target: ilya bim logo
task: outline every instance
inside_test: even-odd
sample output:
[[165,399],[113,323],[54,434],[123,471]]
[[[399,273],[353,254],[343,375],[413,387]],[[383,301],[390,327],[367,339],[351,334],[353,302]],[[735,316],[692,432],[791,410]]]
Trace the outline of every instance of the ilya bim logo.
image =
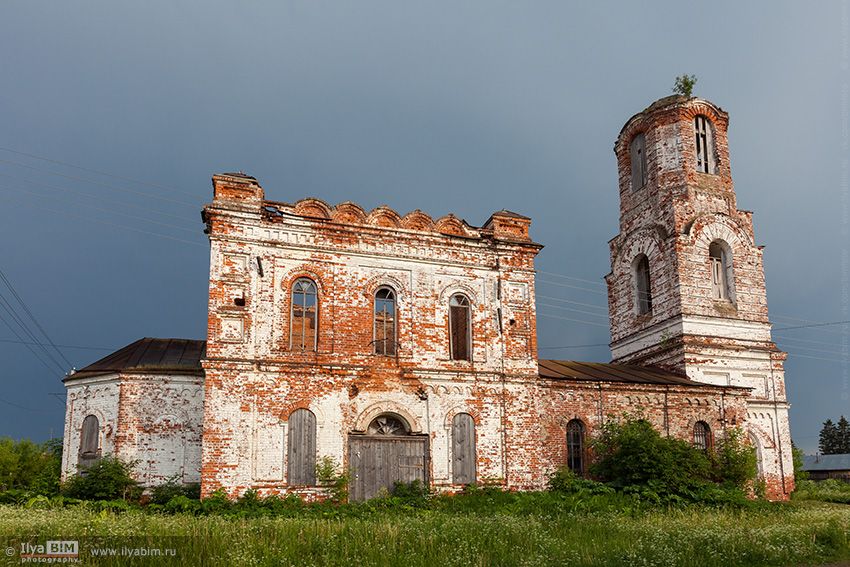
[[19,556],[22,563],[73,563],[79,561],[79,545],[78,541],[72,540],[49,540],[42,544],[34,544],[30,542],[21,542],[18,550],[10,547],[6,551],[6,556],[13,556],[15,551],[19,552]]

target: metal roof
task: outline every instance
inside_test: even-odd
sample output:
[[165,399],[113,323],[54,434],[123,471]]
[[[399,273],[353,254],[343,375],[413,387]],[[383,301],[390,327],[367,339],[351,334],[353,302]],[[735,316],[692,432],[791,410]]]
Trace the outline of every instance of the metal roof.
[[121,372],[141,372],[162,373],[169,372],[202,376],[204,372],[200,362],[206,355],[206,341],[185,339],[172,339],[142,338],[66,377],[67,380]]
[[692,380],[685,375],[655,367],[623,364],[569,361],[570,360],[539,360],[539,373],[542,378],[591,381],[667,385],[703,387],[714,385],[697,382]]
[[803,470],[810,471],[829,471],[850,470],[850,454],[833,454],[829,455],[804,455],[803,460]]

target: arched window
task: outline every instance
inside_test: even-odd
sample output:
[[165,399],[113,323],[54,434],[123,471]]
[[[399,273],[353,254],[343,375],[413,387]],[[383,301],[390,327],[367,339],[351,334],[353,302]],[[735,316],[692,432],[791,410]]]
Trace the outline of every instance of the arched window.
[[569,469],[578,475],[584,475],[584,444],[585,428],[583,422],[577,419],[573,419],[567,425],[566,437],[567,445],[567,464]]
[[707,423],[703,421],[697,421],[694,426],[694,445],[701,450],[708,450],[711,446],[711,432]]
[[636,310],[639,315],[649,314],[652,310],[652,295],[649,262],[648,258],[645,254],[641,254],[634,260],[635,293],[636,299],[635,303]]
[[99,420],[95,415],[91,414],[85,417],[82,424],[80,437],[79,466],[86,466],[91,464],[98,460],[101,456],[100,437],[100,427]]
[[317,350],[317,311],[318,305],[316,284],[308,278],[299,278],[293,285],[292,290],[290,347],[294,350]]
[[696,165],[698,171],[704,173],[715,173],[715,151],[712,126],[711,122],[704,115],[699,115],[695,117],[695,146],[697,162]]
[[374,306],[374,339],[373,341],[375,354],[384,355],[396,355],[396,304],[395,293],[391,288],[383,287],[376,292]]
[[712,294],[714,299],[731,301],[733,298],[731,283],[734,281],[732,269],[731,254],[727,247],[721,241],[715,241],[710,244],[709,249],[709,254],[711,269]]
[[450,358],[453,360],[471,360],[471,314],[470,303],[467,297],[461,294],[456,294],[451,297],[450,302],[449,324],[450,330]]
[[470,484],[476,482],[476,453],[475,424],[471,415],[467,413],[458,413],[453,417],[452,424],[452,483],[457,484]]
[[372,435],[409,435],[409,427],[405,421],[399,416],[390,414],[383,414],[373,419],[367,429],[367,434]]
[[630,146],[631,176],[631,186],[633,192],[643,187],[646,183],[646,166],[645,143],[645,137],[644,133],[638,133],[632,140]]
[[288,453],[287,482],[292,486],[316,485],[316,416],[308,409],[296,409],[290,416],[288,420]]

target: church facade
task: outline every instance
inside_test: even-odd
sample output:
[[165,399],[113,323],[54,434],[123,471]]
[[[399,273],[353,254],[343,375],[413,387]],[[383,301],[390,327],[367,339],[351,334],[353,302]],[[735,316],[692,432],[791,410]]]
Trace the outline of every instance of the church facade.
[[419,481],[437,490],[452,491],[474,482],[524,490],[544,488],[549,475],[561,465],[586,473],[589,439],[606,420],[641,413],[664,433],[707,447],[733,428],[743,429],[758,451],[760,471],[771,498],[784,499],[794,487],[782,354],[771,341],[760,249],[753,241],[751,213],[736,210],[726,142],[727,115],[710,102],[669,96],[629,120],[616,142],[621,202],[620,234],[611,241],[612,270],[608,277],[613,363],[540,360],[537,355],[534,258],[542,247],[530,238],[530,218],[508,211],[498,211],[479,227],[450,215],[435,220],[419,210],[403,215],[383,206],[368,212],[352,202],[332,206],[313,198],[291,204],[268,200],[258,181],[242,173],[213,176],[213,201],[202,210],[211,247],[207,342],[197,345],[152,339],[131,345],[67,378],[65,475],[106,452],[145,463],[147,485],[171,478],[200,483],[205,496],[219,489],[234,497],[251,488],[263,494],[297,493],[312,499],[323,492],[315,465],[324,459],[351,473],[351,498],[370,498],[400,482]]

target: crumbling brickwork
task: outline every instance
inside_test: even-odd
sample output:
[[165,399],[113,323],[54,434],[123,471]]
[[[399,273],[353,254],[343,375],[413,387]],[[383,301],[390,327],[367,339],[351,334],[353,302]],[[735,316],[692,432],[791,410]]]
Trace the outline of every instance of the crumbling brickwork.
[[196,376],[176,375],[117,373],[66,380],[67,392],[66,419],[63,453],[63,478],[77,471],[84,418],[90,415],[97,416],[99,426],[98,443],[101,455],[112,454],[129,463],[134,463],[133,473],[136,480],[144,486],[155,486],[170,481],[196,483],[200,481],[200,465],[203,405],[202,378]]
[[[762,475],[773,498],[785,498],[794,487],[787,400],[785,396],[783,363],[785,356],[771,340],[761,249],[755,242],[751,212],[738,210],[732,181],[727,138],[728,115],[714,104],[701,99],[672,96],[658,101],[626,122],[615,145],[620,185],[620,234],[610,242],[612,271],[607,277],[614,361],[668,367],[685,373],[694,380],[711,384],[744,386],[753,390],[748,402],[747,430],[758,451]],[[637,303],[641,292],[636,283],[635,259],[644,254],[649,260],[652,310],[642,314]],[[633,175],[633,167],[638,159],[645,160],[645,184]],[[643,136],[644,156],[634,149],[638,136]],[[699,139],[700,119],[707,129],[706,139]]]
[[[533,259],[540,247],[528,238],[529,219],[506,211],[497,212],[479,229],[449,214],[435,221],[419,210],[403,216],[384,206],[368,213],[351,202],[332,207],[314,198],[291,204],[268,202],[255,179],[241,175],[216,175],[213,180],[215,199],[204,211],[211,243],[208,342],[205,391],[204,451],[202,473],[204,494],[223,487],[231,495],[252,488],[268,492],[287,491],[288,419],[300,407],[316,415],[317,456],[348,463],[348,436],[364,433],[373,419],[386,413],[403,418],[412,433],[428,436],[428,478],[435,487],[452,489],[452,422],[456,413],[470,414],[475,422],[476,477],[518,487],[539,486],[539,471],[521,459],[506,465],[506,450],[521,452],[534,447],[534,390],[537,379]],[[389,356],[375,351],[374,309],[377,290],[389,287],[396,296],[396,352]],[[301,327],[293,340],[293,284],[302,278],[316,284],[315,341],[303,348]],[[451,359],[450,300],[457,293],[467,298],[471,308],[471,360]]]
[[[402,216],[385,205],[368,212],[350,201],[333,206],[310,197],[291,204],[267,200],[258,180],[240,173],[213,176],[214,200],[202,210],[210,243],[209,301],[206,350],[194,341],[144,339],[68,378],[64,474],[73,473],[82,450],[86,415],[98,416],[97,450],[140,462],[139,479],[152,486],[178,472],[185,482],[201,479],[203,496],[221,490],[233,497],[254,489],[262,495],[296,493],[311,500],[324,494],[315,463],[326,456],[351,473],[356,495],[392,487],[392,480],[421,480],[436,490],[454,491],[470,481],[493,483],[510,489],[542,489],[553,471],[566,465],[582,470],[590,456],[586,442],[608,420],[628,414],[645,416],[661,433],[706,445],[741,427],[758,451],[760,471],[771,498],[786,498],[794,486],[782,353],[771,340],[760,246],[755,244],[751,213],[737,210],[729,163],[726,113],[705,100],[668,96],[627,121],[615,145],[620,179],[620,234],[611,241],[611,271],[607,279],[614,365],[537,360],[534,260],[541,247],[529,237],[529,218],[507,211],[496,212],[479,228],[449,214],[436,220],[418,210]],[[138,343],[160,364],[180,364],[184,372],[102,372],[118,361],[142,361],[130,353]]]

